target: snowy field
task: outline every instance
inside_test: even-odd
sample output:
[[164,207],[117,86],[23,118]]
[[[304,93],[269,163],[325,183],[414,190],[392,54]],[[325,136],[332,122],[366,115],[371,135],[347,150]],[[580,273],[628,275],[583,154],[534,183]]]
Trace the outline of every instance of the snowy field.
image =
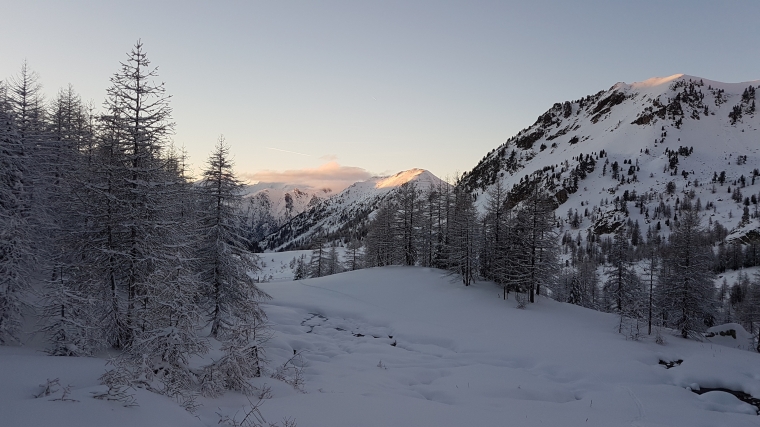
[[[515,299],[502,300],[494,284],[479,282],[468,288],[439,270],[405,267],[377,268],[294,282],[287,280],[287,263],[299,253],[264,254],[268,275],[280,270],[281,277],[260,286],[274,298],[264,306],[275,333],[266,352],[273,368],[299,351],[304,363],[304,393],[269,377],[257,379],[257,387],[271,386],[271,396],[260,409],[269,422],[293,417],[300,427],[409,426],[760,426],[755,408],[722,391],[697,395],[689,389],[728,388],[760,397],[760,354],[730,347],[745,345],[732,338],[716,336],[713,341],[693,342],[665,333],[665,345],[655,344],[653,337],[631,342],[617,332],[617,317],[542,298],[525,310],[517,309]],[[124,407],[118,403],[93,399],[91,392],[106,390],[96,379],[107,369],[102,358],[64,358],[47,356],[33,348],[0,347],[0,426],[218,426],[219,414],[239,417],[249,400],[232,392],[219,399],[198,399],[202,405],[193,416],[168,398],[140,390],[134,392],[139,407]],[[37,399],[43,382],[55,378],[72,388],[64,401],[62,389]],[[659,361],[684,361],[667,370]]]

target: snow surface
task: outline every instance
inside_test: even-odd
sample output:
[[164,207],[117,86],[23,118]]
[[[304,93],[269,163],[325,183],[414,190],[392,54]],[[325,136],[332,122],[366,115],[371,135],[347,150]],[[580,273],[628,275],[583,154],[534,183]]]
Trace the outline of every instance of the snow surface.
[[[617,317],[541,297],[526,309],[517,309],[513,294],[508,301],[500,300],[500,288],[484,281],[468,287],[440,270],[410,267],[383,267],[294,282],[287,280],[285,265],[303,252],[265,254],[266,272],[281,271],[282,278],[260,286],[274,298],[264,306],[276,332],[267,350],[273,368],[299,351],[305,363],[305,394],[269,377],[255,380],[256,386],[271,385],[273,394],[260,409],[269,422],[292,416],[300,426],[562,426],[758,426],[760,422],[752,407],[725,393],[712,391],[699,396],[688,389],[724,387],[760,397],[760,355],[706,341],[699,343],[665,333],[666,345],[657,345],[650,336],[636,343],[616,333]],[[92,399],[90,391],[103,391],[96,378],[106,370],[104,359],[50,357],[32,348],[0,347],[0,426],[213,426],[220,420],[216,412],[232,416],[248,403],[244,396],[232,392],[219,399],[202,399],[196,418],[169,399],[137,389],[138,407],[125,408],[116,403]],[[49,401],[62,395],[33,398],[48,377],[71,387],[70,397],[79,401]],[[668,370],[658,362],[682,359],[683,363]]]

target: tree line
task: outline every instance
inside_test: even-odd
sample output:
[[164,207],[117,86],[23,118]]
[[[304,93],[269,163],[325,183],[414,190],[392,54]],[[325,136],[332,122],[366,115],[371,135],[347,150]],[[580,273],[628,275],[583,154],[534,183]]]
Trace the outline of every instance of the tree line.
[[[113,368],[101,378],[115,395],[125,387],[138,386],[169,395],[191,408],[196,394],[215,396],[229,389],[251,392],[247,379],[261,374],[265,357],[261,345],[267,338],[266,317],[258,302],[269,298],[255,284],[248,273],[257,269],[257,261],[241,231],[240,181],[234,176],[227,143],[220,137],[198,181],[189,175],[185,154],[170,143],[174,128],[169,97],[139,40],[113,75],[101,110],[83,102],[70,85],[49,101],[44,100],[37,75],[25,64],[18,75],[0,83],[0,345],[20,343],[26,323],[38,318],[34,331],[46,335],[51,356],[87,356],[107,348],[118,349],[120,356],[112,361]],[[223,356],[200,368],[190,364],[191,357],[209,352],[212,339],[219,341]]]
[[[579,232],[574,239],[569,231],[578,227],[581,219],[571,211],[566,220],[555,215],[558,204],[540,173],[526,178],[508,191],[498,179],[480,199],[481,207],[476,209],[476,198],[458,181],[452,186],[441,184],[422,189],[412,182],[402,185],[396,193],[383,200],[367,228],[367,235],[362,239],[363,253],[361,267],[392,265],[415,265],[445,269],[456,275],[466,287],[476,279],[497,283],[505,300],[513,291],[520,307],[533,302],[537,294],[547,295],[557,300],[619,315],[618,331],[632,338],[654,333],[661,339],[661,328],[672,328],[685,338],[698,338],[705,329],[720,323],[738,322],[754,334],[756,347],[760,328],[760,276],[753,278],[744,275],[738,284],[716,287],[716,267],[725,257],[726,245],[714,246],[722,226],[716,222],[703,226],[701,204],[687,191],[676,205],[667,238],[662,235],[659,227],[649,227],[644,235],[637,221],[615,221],[610,229],[597,235],[591,227],[585,237]],[[615,212],[624,218],[628,211],[625,201],[615,204]],[[750,246],[743,252],[739,246],[739,263],[752,251]]]

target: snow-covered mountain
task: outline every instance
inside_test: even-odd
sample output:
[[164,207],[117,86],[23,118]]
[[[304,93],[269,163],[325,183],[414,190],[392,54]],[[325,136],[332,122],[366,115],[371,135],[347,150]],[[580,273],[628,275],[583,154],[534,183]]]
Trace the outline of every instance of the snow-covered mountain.
[[315,235],[320,234],[329,239],[348,237],[352,228],[359,230],[365,226],[383,199],[392,195],[402,185],[408,182],[416,185],[418,189],[449,185],[425,169],[410,169],[391,176],[374,177],[351,185],[341,192],[310,207],[261,241],[259,245],[262,250],[277,250],[290,249],[308,246]]
[[[481,210],[485,205],[484,193],[498,181],[511,193],[513,203],[520,201],[528,182],[540,178],[557,199],[559,216],[568,219],[575,212],[580,212],[580,230],[589,228],[598,233],[610,232],[629,219],[640,221],[644,230],[653,223],[667,220],[660,207],[678,204],[685,192],[692,192],[704,208],[711,208],[710,220],[717,220],[740,237],[757,226],[756,219],[742,220],[745,203],[751,212],[756,212],[760,179],[757,175],[760,164],[760,116],[756,111],[756,91],[760,82],[723,83],[686,75],[680,74],[631,84],[617,83],[609,89],[577,100],[558,103],[539,117],[535,123],[487,154],[462,180],[465,189],[477,195]],[[629,202],[624,210],[621,201]]]
[[334,194],[330,188],[316,188],[305,185],[294,185],[283,183],[270,183],[260,182],[256,184],[244,187],[243,192],[244,201],[243,206],[247,226],[251,234],[250,238],[254,241],[258,241],[288,222],[292,218],[313,207]]

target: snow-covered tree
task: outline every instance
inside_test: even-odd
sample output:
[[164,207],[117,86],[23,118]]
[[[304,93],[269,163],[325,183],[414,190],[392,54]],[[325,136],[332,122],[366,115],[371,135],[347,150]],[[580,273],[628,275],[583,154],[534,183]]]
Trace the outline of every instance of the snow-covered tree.
[[229,156],[229,149],[222,136],[218,142],[207,164],[200,187],[201,206],[199,219],[201,242],[197,257],[211,324],[211,335],[218,336],[235,325],[241,319],[255,318],[261,320],[265,316],[257,302],[269,297],[255,285],[248,273],[258,269],[257,257],[247,250],[247,242],[241,234],[240,193],[241,183],[235,176]]
[[30,284],[32,249],[31,244],[32,238],[28,220],[25,172],[25,161],[24,150],[11,107],[5,95],[5,87],[0,83],[0,345],[19,341],[23,317],[24,295],[29,290]]
[[368,226],[367,236],[365,240],[365,247],[364,262],[365,266],[370,267],[392,265],[396,263],[398,258],[398,252],[395,246],[397,242],[393,227],[395,214],[395,205],[390,198],[386,198],[380,202],[380,206],[376,211],[374,217]]
[[697,337],[698,333],[704,330],[714,320],[714,274],[711,268],[712,254],[697,212],[693,209],[686,209],[682,207],[679,223],[671,235],[669,243],[664,251],[663,266],[659,277],[662,297],[661,303],[668,325],[678,329],[683,337]]
[[449,270],[460,276],[464,285],[469,286],[473,282],[477,269],[477,253],[479,234],[478,219],[472,196],[464,191],[461,187],[455,185],[454,194],[454,208],[449,229],[449,243],[448,247],[449,263]]
[[529,302],[535,302],[535,295],[540,293],[541,284],[549,284],[556,271],[557,265],[556,259],[557,237],[554,232],[554,209],[549,195],[540,186],[542,181],[536,180],[530,184],[530,194],[519,211],[517,216],[518,226],[521,230],[521,242],[522,248],[525,252],[524,275],[523,279],[530,294]]
[[642,299],[642,288],[640,280],[630,261],[630,250],[628,241],[622,229],[614,235],[614,239],[609,256],[609,267],[607,271],[607,279],[604,285],[604,291],[608,301],[612,306],[604,308],[618,314],[620,319],[618,332],[622,333],[627,319],[632,319],[636,321],[642,317],[641,307]]
[[324,236],[320,235],[314,240],[312,252],[309,264],[309,277],[314,278],[322,277],[327,275],[328,266],[327,251],[325,247],[325,241]]
[[298,257],[293,259],[291,262],[291,268],[294,274],[293,280],[300,280],[304,279],[308,277],[308,266],[305,259],[305,255],[302,254]]
[[419,257],[420,215],[421,200],[420,199],[420,192],[414,182],[406,182],[399,187],[395,196],[397,203],[396,222],[395,227],[397,231],[395,233],[400,239],[404,265],[416,265]]

